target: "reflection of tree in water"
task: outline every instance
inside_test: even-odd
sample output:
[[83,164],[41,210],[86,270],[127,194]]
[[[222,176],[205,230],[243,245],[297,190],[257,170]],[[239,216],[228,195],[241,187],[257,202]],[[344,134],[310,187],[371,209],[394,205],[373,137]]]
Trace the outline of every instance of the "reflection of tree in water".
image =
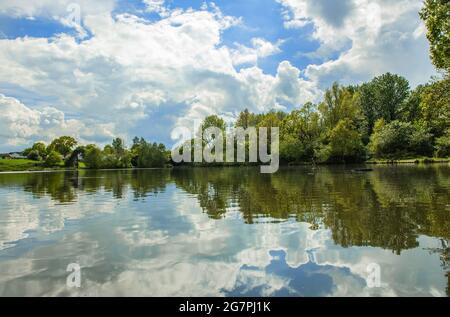
[[0,186],[14,186],[23,187],[26,192],[32,193],[35,198],[49,197],[58,203],[67,204],[76,202],[79,198],[80,193],[87,194],[93,194],[101,190],[112,193],[113,198],[120,199],[124,197],[124,193],[128,187],[132,189],[135,199],[144,198],[149,194],[154,194],[165,190],[167,184],[170,180],[170,171],[166,170],[127,170],[105,171],[71,171],[67,172],[33,173],[3,174],[0,178]]
[[[5,182],[6,180],[9,185],[14,184],[18,186],[22,186],[26,192],[32,193],[34,198],[42,198],[48,196],[53,200],[59,203],[64,204],[70,203],[76,201],[77,197],[76,191],[71,181],[72,173],[22,173],[20,174],[12,174],[7,176]],[[2,179],[6,176],[5,174]]]
[[68,204],[78,200],[80,194],[86,195],[102,191],[111,192],[115,199],[122,199],[126,191],[131,190],[135,199],[144,199],[149,195],[164,191],[168,183],[173,181],[178,188],[196,196],[202,209],[211,219],[222,219],[231,207],[238,207],[245,222],[249,224],[258,223],[260,218],[269,218],[274,220],[295,219],[300,222],[310,223],[313,229],[323,226],[330,229],[334,242],[344,247],[359,246],[378,247],[391,250],[398,254],[404,250],[417,247],[419,234],[440,238],[446,243],[438,251],[448,272],[450,228],[450,214],[448,209],[450,185],[450,167],[441,165],[429,167],[378,167],[371,173],[352,173],[349,168],[310,167],[282,169],[274,175],[261,175],[258,168],[220,168],[198,169],[104,171],[91,171],[43,173],[3,174],[0,178],[0,187],[21,187],[38,199],[46,196],[59,203]]
[[441,260],[441,265],[444,271],[446,271],[447,282],[447,286],[446,291],[448,296],[450,297],[450,240],[440,239],[441,247],[437,248],[431,248],[427,249],[433,254],[433,253],[438,254]]
[[414,167],[378,168],[367,174],[351,173],[349,169],[321,167],[317,169],[305,168],[282,169],[274,175],[261,175],[258,168],[224,168],[158,170],[89,171],[48,173],[5,174],[0,177],[0,186],[20,186],[38,198],[48,196],[59,203],[71,203],[76,201],[81,193],[88,194],[103,190],[111,193],[114,198],[120,199],[124,197],[124,192],[131,189],[135,199],[144,199],[148,195],[164,191],[169,182],[174,181],[177,187],[191,194],[195,194],[202,209],[213,219],[222,219],[230,207],[238,207],[246,224],[258,223],[258,218],[270,218],[276,220],[281,220],[290,218],[309,223],[315,228],[324,226],[330,229],[335,242],[343,247],[358,246],[368,246],[381,247],[399,253],[403,250],[418,247],[417,237],[421,234],[450,240],[450,215],[448,210],[449,184],[449,168],[445,166],[424,168]]
[[171,174],[176,186],[186,191],[186,192],[196,194],[201,208],[213,219],[222,219],[230,205],[231,200],[240,185],[239,178],[236,177],[239,172],[237,169],[230,169],[225,173],[221,173],[222,169],[210,168],[212,169],[174,169]]
[[394,168],[388,167],[379,167],[370,173],[353,173],[349,169],[321,167],[315,170],[310,168],[283,169],[273,175],[261,175],[257,169],[219,169],[175,171],[171,174],[177,186],[190,193],[197,195],[200,205],[211,218],[216,219],[223,217],[229,207],[237,204],[246,223],[250,224],[257,223],[259,217],[270,217],[274,219],[283,219],[294,218],[298,221],[310,223],[313,229],[322,226],[330,228],[334,242],[344,247],[359,246],[381,247],[399,254],[404,250],[419,247],[418,236],[425,235],[445,239],[445,246],[438,251],[445,264],[444,269],[448,271],[448,241],[450,233],[450,214],[447,207],[450,187],[449,180],[450,169],[445,166],[419,167],[399,167]]
[[398,254],[403,250],[418,247],[418,235],[423,234],[436,237],[449,238],[450,226],[449,214],[446,206],[450,187],[447,180],[449,171],[447,167],[431,168],[378,168],[372,173],[352,173],[349,169],[322,167],[316,170],[309,168],[283,169],[273,175],[261,175],[257,169],[223,169],[177,170],[172,172],[172,177],[179,188],[197,195],[200,205],[211,218],[216,219],[223,217],[229,207],[237,204],[247,224],[255,223],[259,217],[270,217],[274,219],[283,219],[294,218],[298,221],[310,223],[314,229],[322,225],[331,229],[334,241],[343,247],[358,246],[371,246],[389,249]]

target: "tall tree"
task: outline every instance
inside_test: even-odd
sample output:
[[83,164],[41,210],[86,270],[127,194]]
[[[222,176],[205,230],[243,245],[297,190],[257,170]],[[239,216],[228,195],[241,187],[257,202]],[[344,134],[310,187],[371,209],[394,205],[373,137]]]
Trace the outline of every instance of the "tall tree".
[[52,141],[52,142],[49,146],[48,152],[55,151],[59,153],[65,157],[69,154],[77,144],[78,143],[73,137],[67,136],[62,136],[58,138]]
[[387,73],[380,76],[376,77],[370,82],[362,85],[359,90],[360,93],[361,107],[368,121],[368,131],[371,135],[375,122],[379,119],[383,119],[388,123],[399,118],[402,110],[403,104],[409,95],[409,82],[404,77],[389,73]]
[[427,37],[430,43],[430,55],[433,63],[438,69],[442,69],[448,73],[450,72],[450,2],[447,0],[425,0],[424,6],[420,12],[420,16],[424,21],[428,30]]
[[421,117],[425,125],[435,137],[442,137],[450,126],[450,77],[446,77],[445,79],[431,83],[424,88],[421,95],[421,101],[420,105]]

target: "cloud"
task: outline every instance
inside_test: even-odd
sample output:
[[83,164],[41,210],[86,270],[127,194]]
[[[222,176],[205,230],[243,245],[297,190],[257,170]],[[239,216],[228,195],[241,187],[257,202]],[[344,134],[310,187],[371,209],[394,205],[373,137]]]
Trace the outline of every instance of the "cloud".
[[11,147],[29,145],[30,141],[49,141],[53,138],[64,134],[76,136],[83,141],[89,140],[96,140],[104,138],[110,139],[114,135],[111,131],[112,127],[107,125],[98,125],[90,126],[88,121],[83,122],[73,119],[65,119],[64,113],[57,109],[52,107],[45,107],[40,110],[31,109],[23,104],[15,98],[7,97],[0,93],[0,125],[2,129],[0,133],[0,144],[4,144]]
[[[215,5],[206,10],[180,9],[170,10],[168,15],[154,22],[129,14],[112,15],[108,13],[85,16],[84,27],[92,34],[89,39],[79,40],[72,36],[63,34],[50,38],[21,38],[0,40],[0,83],[6,83],[28,93],[27,99],[44,99],[48,95],[53,99],[52,106],[64,113],[101,127],[108,126],[108,134],[114,132],[121,136],[131,138],[130,130],[139,126],[142,131],[147,123],[155,120],[152,113],[162,113],[157,109],[177,104],[177,109],[166,118],[166,133],[169,138],[171,128],[178,124],[189,124],[195,119],[200,119],[212,113],[232,116],[244,108],[257,111],[266,111],[284,106],[295,106],[306,100],[300,96],[313,98],[321,94],[313,85],[300,79],[300,71],[287,62],[280,65],[278,75],[268,75],[255,65],[238,71],[235,67],[236,51],[222,44],[222,33],[227,29],[241,23],[240,19],[224,15]],[[256,60],[279,52],[280,41],[274,44],[260,38],[254,38],[250,49]],[[307,89],[300,92],[295,89]]]
[[[306,77],[312,81],[319,82],[321,87],[329,86],[333,81],[338,80],[344,83],[357,83],[389,71],[406,76],[414,86],[429,79],[435,72],[428,58],[428,44],[426,40],[423,24],[419,18],[418,14],[423,2],[419,0],[402,0],[398,1],[378,0],[347,0],[342,2],[336,7],[337,1],[287,0],[278,0],[287,9],[284,13],[285,27],[302,27],[310,23],[315,27],[312,37],[320,43],[320,48],[315,52],[306,56],[323,59],[321,64],[309,65],[305,73]],[[338,53],[338,58],[332,57]]]
[[108,12],[110,12],[114,9],[116,1],[114,0],[99,0],[95,1],[85,0],[42,0],[38,1],[20,0],[13,1],[4,1],[0,2],[0,14],[5,14],[14,17],[24,17],[33,18],[38,17],[55,18],[59,20],[60,18],[68,16],[72,10],[73,5],[78,5],[81,9],[80,11],[83,16]]
[[[336,80],[346,84],[355,84],[388,71],[395,72],[405,76],[415,85],[425,81],[435,73],[429,59],[423,25],[417,15],[421,4],[419,0],[386,1],[382,0],[346,0],[337,7],[334,1],[282,0],[286,27],[313,25],[314,31],[311,36],[320,43],[320,48],[308,56],[321,61],[298,70],[290,61],[281,60],[274,74],[268,74],[259,65],[260,60],[281,53],[282,40],[268,41],[259,34],[251,39],[248,46],[237,42],[230,46],[225,45],[224,32],[245,22],[241,18],[226,15],[212,2],[202,6],[200,10],[172,8],[163,0],[145,1],[147,10],[161,14],[159,19],[151,20],[126,13],[112,14],[115,2],[81,3],[83,27],[78,36],[61,34],[48,38],[25,37],[12,39],[0,39],[0,87],[8,87],[1,91],[5,96],[14,97],[32,111],[40,111],[33,116],[41,117],[46,106],[59,111],[64,117],[64,124],[78,125],[67,131],[74,131],[88,140],[106,140],[113,134],[130,139],[136,131],[149,138],[159,136],[155,141],[170,142],[170,132],[175,125],[191,125],[194,120],[212,114],[222,115],[231,120],[243,109],[260,112],[275,109],[289,109],[309,101],[317,102],[322,95],[322,90]],[[60,1],[47,11],[52,2],[43,2],[27,6],[21,1],[14,6],[1,3],[0,12],[24,16],[56,16],[66,12],[67,1]],[[8,145],[35,140],[35,135],[23,133],[18,136],[8,131]],[[81,133],[81,123],[90,128],[89,132]],[[98,138],[88,136],[97,130],[101,131]]]
[[263,58],[280,53],[281,51],[280,46],[284,41],[279,41],[275,44],[265,40],[261,38],[253,38],[251,41],[252,47],[248,47],[242,44],[236,43],[237,49],[233,49],[230,51],[232,60],[234,65],[250,64],[257,65],[258,59]]

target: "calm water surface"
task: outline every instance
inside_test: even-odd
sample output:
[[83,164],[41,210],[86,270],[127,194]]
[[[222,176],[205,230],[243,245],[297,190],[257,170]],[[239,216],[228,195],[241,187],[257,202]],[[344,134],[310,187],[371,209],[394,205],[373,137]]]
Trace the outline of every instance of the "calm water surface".
[[[422,166],[376,167],[373,172],[363,173],[352,172],[350,167],[286,168],[273,175],[261,175],[258,169],[251,168],[72,172],[0,174],[0,295],[5,296],[90,296],[398,296],[449,296],[450,190],[450,165]],[[81,265],[81,288],[68,288],[66,268],[71,262]],[[367,281],[371,267],[380,267],[381,284],[374,288]]]

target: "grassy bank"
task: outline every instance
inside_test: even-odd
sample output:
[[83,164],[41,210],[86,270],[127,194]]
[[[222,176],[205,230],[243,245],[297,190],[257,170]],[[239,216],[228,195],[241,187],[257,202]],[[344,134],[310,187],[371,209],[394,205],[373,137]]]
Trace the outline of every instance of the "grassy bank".
[[[43,162],[34,161],[25,159],[18,159],[10,160],[0,159],[0,172],[19,171],[30,171],[53,170],[65,169],[66,168],[62,165],[54,167],[45,167]],[[428,158],[420,157],[422,158],[398,159],[372,159],[364,163],[372,165],[395,164],[422,164],[445,163],[450,163],[450,158]],[[194,166],[183,166],[184,168],[201,167],[234,167],[237,166],[232,164],[218,165],[213,164],[209,165],[202,165]],[[301,162],[297,163],[292,163],[285,166],[296,166],[311,165],[314,163],[308,162]],[[85,163],[80,162],[79,169],[86,169]],[[335,164],[327,164],[330,165],[342,165],[337,163]],[[251,166],[249,165],[240,165],[243,166]]]
[[423,164],[444,163],[450,163],[450,158],[436,158],[422,157],[418,157],[420,158],[399,159],[372,159],[366,162],[366,164],[374,164],[372,165],[381,164]]
[[20,171],[35,170],[39,170],[43,169],[43,164],[44,163],[35,161],[24,159],[14,159],[10,160],[6,159],[0,159],[0,171]]
[[49,170],[64,168],[64,166],[62,163],[61,165],[49,168],[44,166],[44,161],[36,161],[25,159],[0,159],[0,172],[15,171],[35,171],[46,170],[51,169]]

